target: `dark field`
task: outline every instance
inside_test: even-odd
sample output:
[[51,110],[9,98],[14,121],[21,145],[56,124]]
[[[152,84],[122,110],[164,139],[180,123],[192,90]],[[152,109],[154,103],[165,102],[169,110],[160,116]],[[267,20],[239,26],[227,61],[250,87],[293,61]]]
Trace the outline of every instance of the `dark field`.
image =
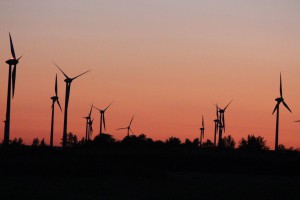
[[34,148],[25,147],[17,149],[0,149],[0,166],[1,174],[0,183],[1,199],[134,199],[300,199],[300,152],[250,152],[207,150],[166,149],[154,150],[139,148],[125,148],[120,147],[110,148],[69,149],[65,150],[58,149],[52,150],[45,148]]

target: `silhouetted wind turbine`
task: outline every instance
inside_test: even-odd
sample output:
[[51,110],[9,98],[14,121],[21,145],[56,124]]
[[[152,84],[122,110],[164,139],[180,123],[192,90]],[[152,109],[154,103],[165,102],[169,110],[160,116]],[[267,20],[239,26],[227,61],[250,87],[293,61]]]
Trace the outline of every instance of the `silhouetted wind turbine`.
[[69,103],[70,91],[72,81],[81,76],[92,70],[89,70],[83,73],[78,75],[73,78],[68,77],[62,70],[59,66],[54,63],[57,67],[63,74],[66,78],[64,81],[66,82],[66,89],[65,100],[64,117],[64,122],[63,135],[63,139],[62,146],[64,147],[66,146],[67,132],[68,113],[68,107]]
[[204,138],[204,129],[205,131],[204,124],[204,119],[202,114],[202,127],[200,129],[200,147],[202,145],[202,141]]
[[127,129],[127,135],[128,137],[130,132],[134,134],[132,130],[131,131],[131,126],[134,116],[131,118],[131,120],[128,127],[120,128],[119,128],[115,130]]
[[218,106],[216,104],[216,119],[214,121],[214,126],[215,124],[214,131],[214,146],[216,146],[216,136],[218,132],[219,124],[220,121],[219,118]]
[[82,117],[86,119],[86,129],[85,140],[88,141],[89,140],[90,130],[90,126],[89,125],[91,124],[89,124],[91,120],[91,116],[93,105],[91,105],[91,108],[89,112],[88,116],[84,117]]
[[276,110],[277,112],[276,123],[276,127],[275,144],[275,151],[279,150],[278,149],[278,142],[279,126],[279,107],[282,102],[284,106],[291,112],[292,112],[291,110],[285,102],[283,98],[282,91],[282,85],[281,72],[280,75],[280,97],[279,97],[274,100],[278,102],[277,103],[273,111],[272,116]]
[[88,122],[88,126],[89,130],[88,134],[88,138],[89,140],[92,135],[93,131],[93,127],[92,127],[94,119],[91,120],[91,117]]
[[57,90],[57,76],[56,74],[55,83],[55,96],[53,96],[51,97],[52,101],[52,108],[51,106],[52,110],[51,124],[50,139],[50,147],[53,147],[53,136],[54,120],[54,109],[56,101],[58,105],[61,111],[62,111],[61,106],[59,100],[59,98],[57,92],[58,88]]
[[[14,96],[15,87],[16,77],[16,71],[17,65],[19,61],[22,56],[17,59],[15,53],[12,39],[10,34],[9,32],[10,41],[10,45],[12,57],[8,60],[5,62],[9,65],[8,82],[7,103],[6,112],[6,116],[4,134],[4,139],[3,143],[6,144],[10,143],[9,142],[10,132],[10,121],[11,103],[11,98],[15,97]],[[12,69],[13,65],[15,67]],[[12,96],[11,93],[11,89],[12,91]]]
[[113,102],[107,106],[104,110],[102,110],[94,106],[92,106],[100,112],[100,129],[99,133],[101,136],[102,132],[102,122],[104,126],[105,131],[106,130],[105,115],[105,111],[110,107]]
[[222,141],[222,137],[223,129],[225,133],[225,112],[229,105],[231,104],[232,100],[225,106],[225,108],[223,109],[219,108],[216,104],[216,106],[218,110],[219,114],[219,137],[218,146],[221,147]]

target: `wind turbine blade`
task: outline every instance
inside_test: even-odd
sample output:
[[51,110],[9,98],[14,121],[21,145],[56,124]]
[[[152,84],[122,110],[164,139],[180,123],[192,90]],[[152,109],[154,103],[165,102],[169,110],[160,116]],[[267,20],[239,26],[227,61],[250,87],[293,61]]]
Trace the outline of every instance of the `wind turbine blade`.
[[232,103],[233,100],[231,100],[224,109],[224,112],[226,110],[228,106]]
[[130,127],[129,129],[132,134],[135,134]]
[[218,107],[216,103],[216,112],[217,120],[219,117]]
[[16,57],[14,49],[13,43],[10,32],[9,35],[10,39],[10,43],[11,53],[13,58],[16,59]]
[[292,111],[291,110],[285,102],[286,101],[282,101],[284,106],[292,113]]
[[204,119],[202,114],[202,128],[204,128]]
[[89,118],[91,116],[93,105],[91,105],[91,108],[89,114]]
[[104,110],[104,113],[113,103],[112,101]]
[[57,75],[56,73],[55,86],[55,95],[58,96],[57,93],[58,88],[57,81]]
[[127,129],[127,127],[125,128],[119,128],[115,130],[118,130]]
[[16,76],[16,66],[15,64],[12,74],[12,86],[13,92],[12,97],[14,97],[15,88]]
[[89,72],[90,71],[92,70],[89,70],[85,72],[81,74],[80,74],[77,76],[71,79],[74,80],[79,77]]
[[54,62],[53,62],[55,66],[56,64],[56,66],[63,74],[66,78],[69,78],[58,65]]
[[293,121],[296,122],[300,122],[300,120],[295,120],[297,121]]
[[278,102],[275,107],[272,113],[272,116],[278,108],[280,103]]
[[20,56],[17,60],[19,61],[23,56]]
[[129,124],[129,128],[130,127],[133,120],[134,116],[133,116]]
[[99,111],[102,111],[100,109],[92,105],[89,106],[91,106]]
[[106,130],[106,129],[105,116],[103,112],[103,120],[104,130]]
[[62,111],[62,110],[59,100],[57,98],[57,103],[61,111]]
[[282,99],[282,83],[281,72],[280,75],[280,96]]
[[225,119],[224,112],[222,118],[223,124],[223,128],[225,133]]

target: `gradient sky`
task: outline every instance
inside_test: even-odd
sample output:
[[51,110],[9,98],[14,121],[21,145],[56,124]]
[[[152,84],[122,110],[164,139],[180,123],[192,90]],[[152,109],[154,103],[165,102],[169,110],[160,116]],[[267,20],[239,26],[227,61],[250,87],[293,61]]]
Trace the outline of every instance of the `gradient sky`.
[[[51,106],[50,97],[54,95],[54,79],[57,72],[59,81],[59,95],[62,106],[65,98],[65,87],[64,78],[53,64],[52,59],[71,77],[89,69],[93,71],[75,80],[72,84],[69,108],[69,123],[68,130],[76,134],[81,138],[85,133],[85,121],[82,117],[88,114],[90,103],[102,108],[115,101],[106,114],[107,124],[107,133],[113,134],[115,138],[121,139],[126,135],[126,131],[117,131],[114,129],[127,126],[131,116],[136,115],[131,128],[136,134],[143,133],[154,139],[164,140],[171,136],[175,136],[181,139],[199,137],[201,122],[201,114],[205,116],[206,138],[213,140],[215,109],[211,103],[218,103],[222,108],[233,98],[232,103],[225,114],[227,126],[225,135],[231,134],[237,142],[249,134],[264,136],[270,148],[274,149],[275,127],[275,116],[271,115],[276,103],[274,99],[279,96],[279,73],[282,73],[284,98],[292,110],[292,115],[281,107],[279,144],[300,148],[300,123],[292,122],[300,118],[300,0],[239,0],[184,0],[137,0],[75,1],[71,0],[33,1],[1,0],[0,6],[0,116],[5,119],[8,68],[5,62],[10,56],[8,32],[11,32],[17,56],[24,55],[18,66],[15,97],[12,102],[11,138],[22,137],[27,144],[31,144],[34,137],[44,138],[49,145]],[[59,144],[63,127],[63,113],[56,109],[55,134],[55,144]],[[99,111],[93,111],[95,135],[99,133]],[[0,133],[1,141],[4,133]]]

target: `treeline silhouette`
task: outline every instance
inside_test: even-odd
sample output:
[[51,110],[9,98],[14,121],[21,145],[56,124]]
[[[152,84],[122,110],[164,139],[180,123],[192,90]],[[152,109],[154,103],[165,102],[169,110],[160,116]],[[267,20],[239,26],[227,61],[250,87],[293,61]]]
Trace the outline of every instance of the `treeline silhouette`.
[[[213,149],[222,150],[230,150],[253,151],[266,151],[271,149],[266,145],[266,140],[261,136],[249,135],[245,138],[243,138],[239,141],[237,146],[235,140],[231,135],[225,136],[222,138],[220,146],[215,146],[213,142],[208,139],[204,142],[200,143],[199,138],[196,138],[192,140],[186,138],[184,142],[176,137],[168,137],[165,141],[157,140],[156,141],[148,137],[144,134],[136,135],[129,135],[125,136],[122,140],[117,140],[110,134],[102,133],[95,136],[93,140],[89,139],[83,138],[79,140],[76,134],[71,132],[67,134],[66,141],[66,147],[71,148],[83,148],[96,147],[102,148],[119,146],[124,148],[129,147],[152,148],[175,148],[200,150],[202,149],[215,150]],[[40,140],[38,138],[34,138],[31,145],[33,147],[49,147],[44,138]],[[25,146],[22,138],[15,138],[9,141],[9,146],[14,147],[20,147]],[[297,151],[299,150],[292,147],[288,148],[281,144],[279,146],[279,150],[284,151]]]

